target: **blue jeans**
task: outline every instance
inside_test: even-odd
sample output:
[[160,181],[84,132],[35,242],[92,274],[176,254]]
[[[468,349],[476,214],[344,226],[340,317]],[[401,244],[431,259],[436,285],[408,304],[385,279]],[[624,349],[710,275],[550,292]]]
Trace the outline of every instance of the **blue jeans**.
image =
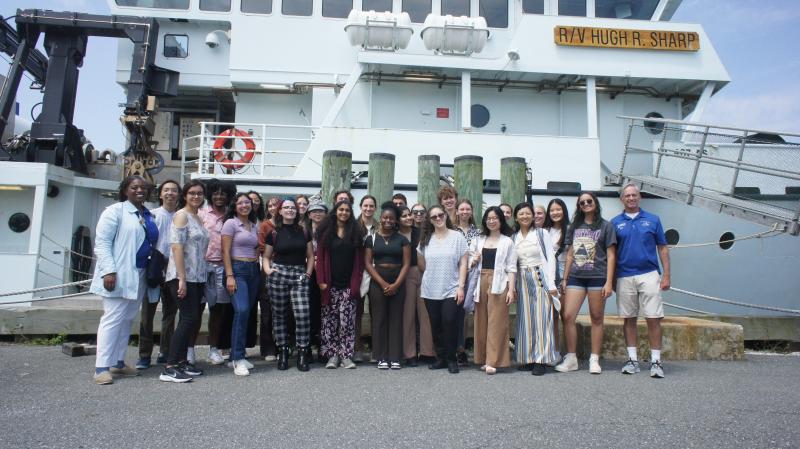
[[246,352],[246,341],[248,322],[250,311],[256,301],[258,290],[258,284],[260,280],[259,270],[259,266],[257,262],[249,262],[234,260],[232,262],[233,272],[237,288],[231,300],[234,311],[231,342],[231,360],[240,360],[245,358]]

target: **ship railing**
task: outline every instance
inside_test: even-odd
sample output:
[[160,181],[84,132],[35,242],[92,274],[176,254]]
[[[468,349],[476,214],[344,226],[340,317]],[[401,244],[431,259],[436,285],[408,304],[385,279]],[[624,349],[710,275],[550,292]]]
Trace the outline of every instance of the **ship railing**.
[[[181,143],[181,180],[189,173],[232,179],[257,177],[272,178],[282,178],[291,176],[305,155],[315,135],[317,127],[301,125],[219,122],[200,122],[199,134],[184,138]],[[238,130],[234,132],[225,130]]]
[[[692,204],[696,204],[750,221],[779,228],[794,235],[800,234],[800,134],[731,127],[659,118],[619,116],[627,122],[624,151],[619,171],[609,176],[608,181],[613,184],[637,183],[643,191]],[[636,154],[651,154],[650,166],[645,169],[633,159],[641,157]]]

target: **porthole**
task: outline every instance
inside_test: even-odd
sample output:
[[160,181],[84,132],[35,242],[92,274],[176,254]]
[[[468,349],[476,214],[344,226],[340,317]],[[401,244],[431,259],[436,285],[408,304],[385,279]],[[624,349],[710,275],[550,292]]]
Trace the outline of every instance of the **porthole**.
[[490,114],[488,108],[480,104],[473,104],[471,107],[471,126],[477,128],[481,128],[487,125],[490,118]]
[[680,240],[680,236],[679,232],[675,229],[668,229],[665,233],[666,240],[668,245],[677,245]]
[[[665,124],[662,122],[644,121],[644,126],[647,131],[654,135],[662,134],[660,133],[664,131]],[[663,115],[657,112],[650,112],[644,117],[649,118],[653,118],[662,119]]]
[[734,243],[735,235],[731,232],[725,232],[720,236],[719,241],[719,245],[721,249],[726,250],[730,249]]
[[30,224],[30,219],[28,215],[24,213],[19,212],[12,214],[9,218],[8,225],[10,229],[14,232],[19,233],[25,232],[29,228]]

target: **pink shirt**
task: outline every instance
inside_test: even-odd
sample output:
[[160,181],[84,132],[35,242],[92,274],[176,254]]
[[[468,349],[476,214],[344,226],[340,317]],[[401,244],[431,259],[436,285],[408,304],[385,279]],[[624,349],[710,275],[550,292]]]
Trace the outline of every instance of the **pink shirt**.
[[205,228],[208,232],[209,236],[209,242],[206,254],[206,260],[210,262],[222,263],[221,233],[224,222],[224,213],[218,214],[210,207],[204,207],[197,213],[201,219]]

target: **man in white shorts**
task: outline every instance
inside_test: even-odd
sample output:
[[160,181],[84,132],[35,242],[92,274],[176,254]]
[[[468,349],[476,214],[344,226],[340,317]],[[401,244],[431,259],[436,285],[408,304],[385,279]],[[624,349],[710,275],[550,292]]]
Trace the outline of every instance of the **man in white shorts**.
[[[624,332],[629,359],[622,369],[622,374],[634,374],[640,371],[637,350],[637,319],[640,313],[646,318],[651,352],[650,377],[657,378],[664,378],[660,352],[662,343],[661,320],[664,316],[661,295],[661,291],[670,289],[670,270],[669,253],[665,236],[659,217],[643,210],[639,206],[641,195],[638,187],[634,184],[627,184],[622,188],[621,199],[625,210],[611,221],[617,235],[616,292],[618,313],[624,320]],[[659,258],[663,272],[659,268]]]

